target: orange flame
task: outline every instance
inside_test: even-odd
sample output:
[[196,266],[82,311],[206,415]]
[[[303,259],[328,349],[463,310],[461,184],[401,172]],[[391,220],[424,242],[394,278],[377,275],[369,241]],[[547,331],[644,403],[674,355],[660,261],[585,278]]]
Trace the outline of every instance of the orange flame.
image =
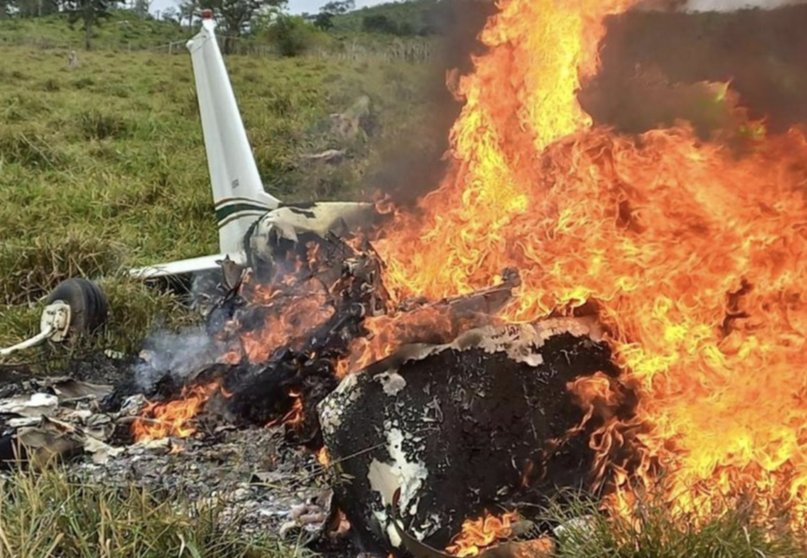
[[518,517],[515,513],[508,512],[499,517],[487,514],[483,518],[464,520],[460,534],[455,537],[451,544],[446,548],[446,552],[460,558],[477,555],[483,550],[497,542],[506,539],[512,534],[511,525]]
[[352,341],[348,351],[349,357],[337,363],[337,374],[340,378],[349,373],[356,372],[373,363],[390,355],[400,346],[408,343],[425,341],[424,332],[435,339],[446,336],[457,329],[447,314],[435,308],[427,306],[415,309],[411,312],[367,317],[363,326],[369,331],[366,336],[358,337]]
[[[628,137],[594,126],[575,98],[582,79],[595,73],[603,17],[629,7],[628,0],[501,0],[500,13],[490,19],[481,37],[489,49],[475,60],[474,72],[458,80],[466,104],[451,133],[453,165],[439,188],[421,200],[419,216],[398,214],[381,233],[376,247],[389,268],[384,282],[396,300],[420,294],[433,299],[467,293],[491,284],[503,268],[514,267],[521,271],[522,287],[502,316],[513,321],[530,321],[596,301],[626,379],[640,390],[639,419],[630,425],[611,417],[595,445],[604,453],[627,430],[646,455],[638,476],[649,484],[654,476],[651,461],[664,471],[663,489],[677,510],[712,516],[743,495],[752,497],[762,512],[784,506],[798,525],[807,519],[807,382],[804,375],[807,322],[807,202],[807,139],[798,131],[770,137],[758,123],[740,152],[715,141],[703,143],[685,125]],[[618,482],[627,483],[618,463],[612,464]]]
[[183,388],[180,397],[176,400],[163,403],[151,402],[141,411],[141,415],[132,423],[131,431],[136,442],[156,440],[168,437],[186,438],[194,434],[196,429],[191,420],[197,415],[211,396],[221,388],[218,380],[207,384]]
[[319,464],[326,468],[330,466],[331,462],[330,455],[326,447],[322,447],[316,454],[317,460]]
[[287,395],[294,400],[290,409],[282,418],[275,419],[267,423],[266,427],[272,427],[282,424],[294,428],[302,424],[304,418],[302,394],[291,389]]
[[255,291],[259,294],[253,303],[263,306],[266,311],[264,320],[260,327],[241,334],[241,340],[244,351],[251,362],[256,363],[265,362],[277,348],[288,345],[294,347],[298,346],[304,334],[324,322],[333,315],[333,307],[327,303],[327,291],[317,280],[311,280],[302,285],[291,294],[287,294],[269,287],[260,287]]

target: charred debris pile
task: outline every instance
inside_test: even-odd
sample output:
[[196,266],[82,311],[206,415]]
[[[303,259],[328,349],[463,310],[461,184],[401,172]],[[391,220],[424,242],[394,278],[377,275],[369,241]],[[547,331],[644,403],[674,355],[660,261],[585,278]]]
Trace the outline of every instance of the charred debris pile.
[[[17,397],[17,407],[8,409],[4,442],[5,460],[88,454],[96,464],[115,469],[122,455],[147,452],[144,448],[171,448],[177,459],[193,459],[194,450],[204,454],[234,432],[254,432],[256,443],[274,431],[273,448],[304,448],[317,457],[333,496],[320,511],[323,532],[349,522],[353,542],[363,548],[388,553],[461,552],[465,543],[451,545],[468,520],[507,514],[527,522],[529,538],[536,539],[548,527],[529,523],[541,504],[564,488],[595,490],[595,457],[588,440],[602,418],[579,403],[570,386],[582,378],[597,378],[624,395],[623,413],[629,417],[634,397],[620,382],[595,314],[516,325],[501,324],[495,317],[520,283],[516,270],[503,270],[501,284],[453,299],[392,301],[383,284],[384,263],[363,236],[295,230],[294,235],[275,235],[247,267],[224,260],[218,290],[208,298],[204,348],[192,357],[193,367],[145,350],[127,380],[114,387],[64,380],[63,384],[33,386],[34,398]],[[506,538],[515,531],[502,523],[495,535]]]
[[576,400],[569,386],[583,377],[599,377],[624,393],[624,414],[630,415],[633,398],[620,383],[595,315],[550,319],[534,324],[506,325],[494,318],[520,284],[517,270],[503,270],[501,284],[463,296],[439,301],[407,300],[394,303],[383,286],[384,263],[363,236],[297,230],[293,235],[274,235],[247,268],[223,261],[223,282],[207,316],[207,333],[215,344],[212,361],[178,380],[169,369],[146,396],[150,401],[130,428],[135,441],[201,434],[222,423],[245,427],[282,426],[287,444],[309,448],[329,470],[336,509],[345,516],[363,547],[383,552],[418,552],[412,546],[445,549],[467,520],[499,510],[513,512],[528,502],[534,511],[564,488],[593,489],[594,452],[589,448],[589,437],[600,424]]

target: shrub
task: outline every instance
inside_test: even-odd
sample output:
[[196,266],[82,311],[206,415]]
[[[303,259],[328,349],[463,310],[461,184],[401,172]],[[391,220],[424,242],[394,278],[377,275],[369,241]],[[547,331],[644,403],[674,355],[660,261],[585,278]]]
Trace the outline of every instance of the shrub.
[[282,15],[268,28],[269,41],[273,43],[282,56],[297,56],[313,48],[319,41],[320,32],[311,24],[300,17]]
[[95,110],[91,110],[78,115],[78,126],[83,135],[87,139],[96,139],[117,138],[125,137],[129,131],[128,123],[122,118],[118,116],[109,114],[105,114]]
[[369,33],[399,34],[399,30],[397,24],[385,15],[381,14],[365,16],[362,21],[362,30]]
[[42,87],[44,91],[51,92],[60,91],[60,85],[58,81],[54,79],[50,78],[43,82]]

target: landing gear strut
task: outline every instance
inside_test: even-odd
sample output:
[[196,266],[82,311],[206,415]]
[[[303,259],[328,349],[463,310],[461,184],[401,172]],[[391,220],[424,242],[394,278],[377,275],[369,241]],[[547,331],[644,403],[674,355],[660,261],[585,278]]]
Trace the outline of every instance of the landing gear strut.
[[106,296],[97,284],[82,278],[72,278],[62,282],[48,295],[40,322],[40,333],[9,348],[0,348],[0,357],[38,345],[47,340],[57,343],[94,333],[106,322],[108,309]]

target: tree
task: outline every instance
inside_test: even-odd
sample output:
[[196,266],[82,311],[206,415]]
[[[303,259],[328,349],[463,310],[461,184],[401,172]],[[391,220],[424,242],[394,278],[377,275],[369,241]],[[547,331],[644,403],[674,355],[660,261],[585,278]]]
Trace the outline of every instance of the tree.
[[224,32],[230,35],[239,36],[249,29],[257,16],[278,10],[286,5],[286,0],[199,0],[199,9],[212,9],[217,18],[221,21]]
[[271,43],[275,45],[282,56],[296,56],[304,52],[315,44],[317,32],[319,31],[302,17],[283,14],[274,19],[274,21],[267,28],[268,37]]
[[355,7],[355,0],[335,0],[327,3],[320,9],[319,13],[315,16],[313,21],[314,25],[324,30],[332,29],[333,25],[333,19],[335,16],[343,14],[354,9]]
[[160,12],[160,19],[167,21],[174,22],[181,25],[182,17],[180,12],[177,8],[173,7],[168,7]]
[[179,3],[179,18],[180,24],[185,19],[187,19],[187,25],[189,30],[192,29],[194,20],[197,14],[198,0],[185,0]]
[[10,11],[13,6],[12,0],[0,0],[0,19],[6,18],[9,14]]
[[396,23],[385,15],[383,14],[378,14],[374,15],[365,16],[362,21],[362,30],[369,33],[399,34],[399,29]]
[[68,23],[73,26],[76,22],[81,21],[84,29],[84,46],[88,51],[91,47],[92,30],[94,26],[100,25],[101,21],[111,16],[109,11],[116,4],[122,0],[63,0],[64,11],[68,14]]
[[2,11],[2,5],[4,4],[9,7],[13,7],[16,14],[22,17],[39,17],[57,12],[59,8],[57,0],[0,0],[0,14]]
[[142,19],[148,18],[151,0],[134,0],[133,7],[134,12]]

